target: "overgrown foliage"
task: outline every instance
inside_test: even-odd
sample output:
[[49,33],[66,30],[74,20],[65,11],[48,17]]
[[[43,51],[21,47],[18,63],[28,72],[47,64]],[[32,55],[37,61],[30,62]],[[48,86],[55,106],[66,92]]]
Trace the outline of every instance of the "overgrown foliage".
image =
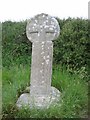
[[53,68],[52,81],[52,86],[56,87],[61,93],[61,98],[59,103],[55,106],[51,105],[49,109],[40,109],[42,110],[36,109],[23,109],[19,111],[17,110],[16,106],[16,102],[18,98],[24,91],[26,87],[30,85],[29,82],[30,82],[29,77],[30,79],[30,69],[28,65],[22,66],[21,64],[18,68],[18,66],[10,67],[9,69],[4,67],[3,70],[3,80],[2,97],[3,105],[2,103],[3,109],[2,113],[3,115],[3,119],[8,119],[13,118],[11,119],[18,118],[82,118],[87,117],[87,112],[88,102],[87,87],[88,89],[87,83],[80,78],[79,75],[72,75],[67,71],[65,67],[58,66],[54,66]]
[[[61,29],[61,34],[57,41],[56,40],[55,46],[57,47],[54,49],[58,51],[55,51],[55,61],[58,62],[59,62],[71,65],[73,67],[81,67],[81,66],[86,64],[88,60],[88,51],[87,49],[89,40],[88,42],[88,21],[80,19],[68,19],[64,24]],[[61,23],[60,20],[59,22]]]
[[[80,19],[79,18],[75,19],[67,18],[69,19],[63,20],[57,19],[60,25],[61,31],[60,35],[58,39],[54,41],[54,63],[57,64],[62,63],[60,64],[65,64],[71,68],[81,68],[82,66],[86,67],[89,60],[89,46],[90,42],[89,44],[88,24],[88,20]],[[3,66],[7,66],[13,63],[13,62],[26,64],[26,63],[30,63],[31,57],[31,42],[27,39],[26,34],[26,21],[20,22],[14,22],[8,21],[3,23],[2,28],[3,32],[2,30],[3,54]]]
[[30,62],[31,58],[31,44],[27,38],[26,35],[25,31],[26,27],[26,22],[14,22],[8,21],[4,23],[3,22],[2,33],[2,37],[3,41],[2,39],[3,51],[2,57],[3,59],[3,66],[9,66],[15,63],[20,64],[25,64]]
[[65,19],[61,20],[57,18],[58,21],[61,29],[60,35],[57,40],[54,41],[54,53],[53,62],[54,64],[52,78],[52,86],[53,86],[60,90],[62,94],[61,96],[62,100],[59,105],[55,107],[51,106],[48,110],[26,110],[18,111],[15,106],[15,104],[18,98],[24,91],[27,86],[29,86],[30,72],[29,64],[30,66],[31,62],[32,43],[27,39],[26,34],[26,21],[19,22],[15,22],[7,21],[3,23],[2,24],[2,56],[3,72],[2,76],[3,78],[2,82],[3,86],[2,92],[3,108],[3,119],[6,118],[18,118],[18,117],[22,118],[26,116],[26,118],[41,118],[39,117],[46,118],[64,118],[87,117],[87,102],[88,98],[87,94],[88,90],[87,86],[88,86],[86,81],[90,78],[88,73],[89,69],[89,52],[90,54],[89,48],[90,44],[89,40],[88,25],[88,20],[80,19],[81,18],[73,19],[69,18],[65,20]]

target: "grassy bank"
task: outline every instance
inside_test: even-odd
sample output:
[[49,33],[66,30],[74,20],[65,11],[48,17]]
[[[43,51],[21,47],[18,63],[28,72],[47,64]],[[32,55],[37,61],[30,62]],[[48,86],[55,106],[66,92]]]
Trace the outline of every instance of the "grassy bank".
[[65,68],[66,67],[56,66],[58,67],[53,67],[52,84],[52,85],[61,91],[61,96],[62,100],[60,102],[58,106],[52,106],[48,109],[40,110],[35,109],[31,110],[27,109],[27,110],[22,109],[21,111],[18,111],[15,106],[15,104],[18,98],[23,92],[25,90],[26,86],[29,86],[30,80],[30,67],[26,65],[27,66],[22,66],[16,66],[8,68],[3,67],[3,71],[2,78],[3,78],[2,85],[3,83],[2,92],[3,110],[3,118],[13,117],[14,118],[34,118],[47,118],[51,117],[60,118],[71,118],[82,117],[86,117],[87,115],[87,101],[88,97],[87,95],[88,89],[87,84],[84,80],[80,79],[79,75],[74,75],[69,74]]

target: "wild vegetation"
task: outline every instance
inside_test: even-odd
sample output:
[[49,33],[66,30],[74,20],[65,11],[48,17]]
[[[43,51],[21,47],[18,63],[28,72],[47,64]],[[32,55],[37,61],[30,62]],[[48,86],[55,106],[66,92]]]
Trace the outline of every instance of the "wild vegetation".
[[88,93],[89,71],[89,48],[90,42],[89,44],[88,24],[88,20],[80,19],[81,18],[73,19],[69,18],[65,20],[66,19],[60,20],[58,17],[57,19],[60,25],[60,29],[61,31],[60,35],[57,40],[54,41],[54,47],[53,64],[52,85],[53,86],[54,86],[61,91],[61,101],[58,106],[52,106],[48,109],[40,110],[35,109],[31,110],[27,109],[27,110],[23,109],[19,112],[15,106],[15,104],[18,98],[24,91],[27,85],[28,87],[30,83],[30,69],[31,61],[32,43],[27,39],[26,34],[26,21],[19,22],[15,22],[7,21],[3,23],[2,24],[2,66],[3,64],[2,73],[2,85],[3,85],[2,89],[3,109],[2,114],[3,112],[3,119],[12,117],[14,118],[18,118],[18,117],[22,118],[26,116],[26,118],[62,118],[66,118],[87,117],[88,108]]

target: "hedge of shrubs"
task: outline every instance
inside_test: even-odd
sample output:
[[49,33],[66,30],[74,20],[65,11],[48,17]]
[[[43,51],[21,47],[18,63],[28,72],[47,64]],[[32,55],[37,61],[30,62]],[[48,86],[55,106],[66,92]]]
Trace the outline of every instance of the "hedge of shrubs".
[[[75,69],[88,68],[89,58],[89,52],[90,54],[89,45],[90,47],[88,28],[88,20],[80,18],[75,19],[71,19],[71,18],[60,20],[62,19],[57,18],[58,21],[60,26],[60,31],[61,29],[60,35],[57,40],[54,41],[54,55],[53,63],[56,64],[63,64],[69,67],[70,68]],[[26,26],[27,22],[26,21],[16,22],[7,21],[2,23],[2,40],[3,52],[2,56],[3,62],[3,66],[9,66],[15,63],[18,64],[30,64],[31,62],[31,56],[32,46],[31,42],[27,39],[26,34]]]

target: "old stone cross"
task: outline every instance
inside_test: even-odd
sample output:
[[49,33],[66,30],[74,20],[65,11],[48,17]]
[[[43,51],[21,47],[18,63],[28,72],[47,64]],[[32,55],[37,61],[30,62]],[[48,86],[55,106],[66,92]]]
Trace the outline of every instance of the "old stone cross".
[[28,38],[32,43],[32,55],[31,72],[31,79],[30,94],[25,94],[21,95],[21,96],[17,102],[17,106],[20,107],[22,107],[22,105],[29,105],[30,107],[34,106],[39,107],[46,107],[50,105],[53,101],[57,102],[60,96],[60,93],[56,88],[52,87],[51,86],[52,72],[52,68],[53,50],[53,44],[52,40],[56,39],[59,36],[60,30],[58,23],[56,19],[46,14],[42,14],[35,16],[36,17],[30,19],[27,24],[26,31],[27,36]]

